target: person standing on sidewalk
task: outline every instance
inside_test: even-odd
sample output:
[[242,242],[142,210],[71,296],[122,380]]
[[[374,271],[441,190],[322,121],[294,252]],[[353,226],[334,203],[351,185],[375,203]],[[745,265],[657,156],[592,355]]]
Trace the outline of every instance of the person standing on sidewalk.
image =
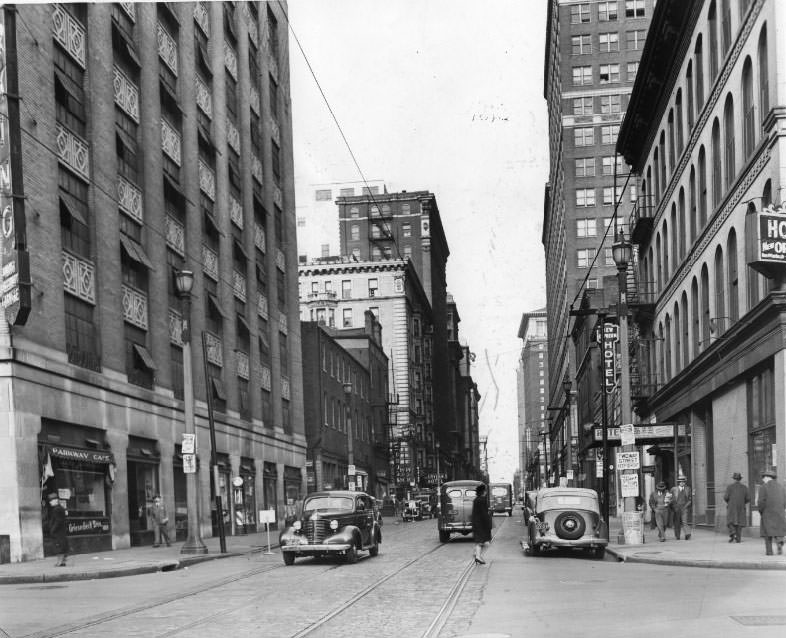
[[746,506],[750,501],[749,492],[747,486],[741,482],[742,477],[739,472],[735,472],[732,476],[734,483],[727,486],[724,496],[724,500],[727,504],[727,525],[729,532],[729,543],[736,542],[741,543],[741,529],[747,525]]
[[665,482],[661,481],[656,486],[656,490],[651,493],[649,499],[649,506],[653,513],[658,531],[658,537],[661,542],[665,542],[665,532],[668,519],[669,505],[671,498],[671,494],[667,491]]
[[153,547],[159,547],[163,538],[168,548],[170,543],[167,529],[168,521],[168,516],[166,508],[162,501],[160,495],[156,495],[153,504],[150,509],[150,515],[153,521],[154,529],[154,542]]
[[783,554],[783,539],[786,534],[786,489],[776,481],[777,476],[774,470],[767,470],[761,473],[763,483],[758,493],[757,506],[761,515],[760,534],[765,540],[765,555],[773,555],[773,540],[777,543],[777,554]]
[[472,514],[471,516],[473,536],[475,542],[474,553],[474,559],[476,564],[485,564],[483,557],[484,550],[488,545],[491,540],[492,521],[489,509],[489,503],[486,494],[486,485],[481,483],[476,489],[476,496],[473,502]]
[[57,552],[59,555],[58,561],[54,566],[65,567],[69,549],[67,534],[66,517],[66,512],[61,504],[57,493],[51,493],[48,497],[50,510],[48,517],[48,528],[49,534],[53,541]]
[[[677,481],[678,485],[671,489],[671,508],[673,515],[672,521],[676,540],[680,540],[681,531],[683,526],[687,527],[688,512],[692,502],[691,491],[686,482],[686,478],[680,474]],[[689,530],[685,535],[685,539],[689,541],[690,535]]]

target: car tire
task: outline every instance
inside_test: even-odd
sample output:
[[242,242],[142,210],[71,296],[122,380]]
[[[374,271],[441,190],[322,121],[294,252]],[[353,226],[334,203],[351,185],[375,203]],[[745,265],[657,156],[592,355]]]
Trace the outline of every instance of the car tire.
[[369,555],[370,557],[374,557],[378,555],[379,553],[379,543],[377,539],[375,538],[374,544],[370,547],[369,551]]
[[357,562],[358,557],[356,549],[353,544],[346,552],[345,557],[345,562],[348,564],[353,564]]
[[586,530],[586,523],[583,517],[580,513],[572,511],[567,511],[559,514],[556,518],[554,524],[554,530],[558,537],[564,540],[576,540],[582,537]]
[[439,533],[439,539],[441,543],[446,543],[448,542],[450,538],[450,534],[449,532],[440,530]]
[[283,561],[286,566],[290,566],[294,564],[295,560],[295,556],[294,553],[288,552],[284,552],[282,553],[283,559]]
[[606,551],[604,547],[598,547],[594,549],[593,554],[592,554],[594,559],[599,560],[604,560]]

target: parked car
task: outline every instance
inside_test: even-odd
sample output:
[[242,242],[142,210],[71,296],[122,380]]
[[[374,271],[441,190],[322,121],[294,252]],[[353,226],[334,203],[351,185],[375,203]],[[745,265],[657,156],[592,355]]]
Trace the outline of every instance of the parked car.
[[472,522],[471,518],[473,502],[475,498],[477,486],[482,482],[475,480],[460,480],[443,483],[440,487],[440,509],[438,519],[438,530],[440,542],[448,542],[452,533],[460,533],[465,536],[472,532]]
[[422,517],[434,518],[437,514],[437,499],[438,497],[435,490],[429,489],[418,491],[413,497],[421,502]]
[[493,483],[489,485],[490,499],[490,505],[493,513],[504,513],[512,517],[513,506],[512,485],[508,483]]
[[402,514],[403,521],[422,520],[423,517],[422,502],[414,498],[404,502],[404,508]]
[[546,550],[562,547],[583,549],[591,553],[597,558],[603,558],[608,541],[608,529],[600,514],[598,494],[595,490],[583,488],[556,487],[542,489],[537,492],[532,513],[529,518],[527,526],[527,555],[537,555]]
[[279,537],[279,543],[285,565],[292,565],[296,557],[338,555],[343,556],[347,563],[356,563],[359,551],[368,551],[370,556],[376,556],[379,552],[379,547],[382,540],[380,523],[373,497],[361,492],[345,491],[326,491],[309,494],[304,501],[300,518],[284,528]]

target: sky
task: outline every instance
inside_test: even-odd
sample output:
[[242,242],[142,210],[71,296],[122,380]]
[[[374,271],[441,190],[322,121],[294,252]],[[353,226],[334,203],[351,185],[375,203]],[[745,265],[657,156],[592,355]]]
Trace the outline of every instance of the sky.
[[521,341],[517,336],[522,313],[545,307],[544,251],[541,241],[544,186],[548,176],[547,112],[543,92],[543,72],[546,0],[495,0],[485,3],[451,0],[289,0],[290,72],[293,124],[296,201],[308,201],[313,183],[384,179],[390,192],[427,190],[435,194],[450,251],[447,267],[448,292],[454,296],[461,320],[458,334],[476,356],[472,374],[480,393],[480,433],[489,435],[487,450],[490,480],[511,482],[518,464],[516,370]]

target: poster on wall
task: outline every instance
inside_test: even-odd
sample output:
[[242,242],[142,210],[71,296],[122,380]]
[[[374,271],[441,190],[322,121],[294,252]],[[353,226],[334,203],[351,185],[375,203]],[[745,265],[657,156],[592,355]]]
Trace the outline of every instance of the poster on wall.
[[624,474],[620,475],[621,489],[621,493],[622,497],[635,497],[640,495],[639,486],[638,474],[634,473]]

